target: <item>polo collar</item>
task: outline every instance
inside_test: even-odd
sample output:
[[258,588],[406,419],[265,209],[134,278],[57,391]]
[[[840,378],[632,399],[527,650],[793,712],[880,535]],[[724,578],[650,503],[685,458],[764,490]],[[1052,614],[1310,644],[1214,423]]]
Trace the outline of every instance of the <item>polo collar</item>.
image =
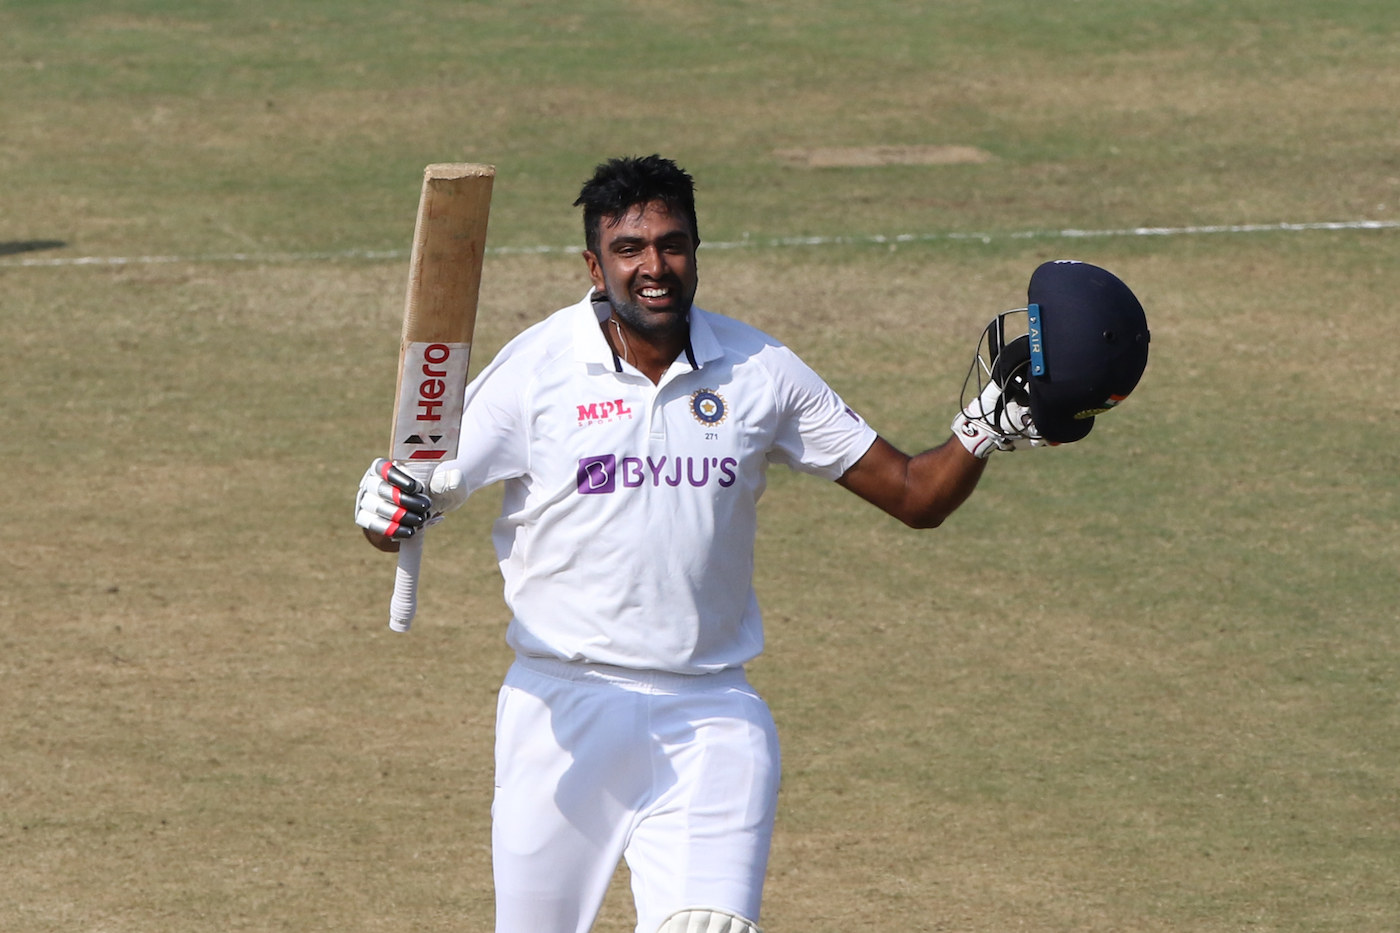
[[[622,371],[620,362],[605,338],[599,325],[606,320],[609,313],[607,302],[595,304],[592,300],[593,292],[591,288],[577,304],[571,308],[575,357],[578,361],[618,372]],[[690,313],[688,339],[683,355],[693,371],[697,370],[707,363],[723,356],[723,350],[707,319],[709,313],[693,305]]]

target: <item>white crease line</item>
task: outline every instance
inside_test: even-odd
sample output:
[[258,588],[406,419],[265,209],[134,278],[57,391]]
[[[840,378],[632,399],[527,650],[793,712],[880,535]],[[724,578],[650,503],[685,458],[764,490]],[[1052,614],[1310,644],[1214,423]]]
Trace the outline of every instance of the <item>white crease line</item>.
[[[701,248],[714,249],[779,248],[804,246],[891,244],[944,241],[979,241],[986,243],[1003,239],[1073,239],[1115,237],[1171,236],[1231,233],[1291,232],[1325,230],[1380,230],[1400,228],[1400,221],[1357,220],[1330,222],[1146,227],[1094,230],[1066,229],[1055,231],[1029,231],[1006,233],[948,233],[760,238],[745,237],[734,241],[705,241]],[[231,253],[188,256],[80,257],[0,259],[0,268],[15,267],[111,266],[184,263],[219,263],[223,262],[282,263],[322,260],[395,260],[408,258],[409,250],[397,249],[273,254]],[[579,253],[581,246],[540,246],[490,247],[485,251],[492,255]]]
[[85,266],[111,266],[186,263],[250,262],[259,263],[277,263],[318,260],[358,259],[381,260],[407,258],[408,250],[349,250],[336,252],[293,253],[277,254],[231,253],[188,256],[136,256],[132,257],[110,256],[96,256],[0,260],[0,267]]
[[1291,232],[1315,230],[1380,230],[1400,227],[1400,221],[1357,220],[1357,221],[1164,227],[1144,227],[1096,230],[1067,229],[1056,231],[1028,231],[1008,233],[945,233],[853,236],[820,236],[761,239],[746,238],[740,241],[708,242],[703,246],[720,249],[825,245],[892,244],[918,242],[975,240],[987,243],[999,239],[1059,238],[1070,239],[1101,237],[1162,236],[1224,233]]

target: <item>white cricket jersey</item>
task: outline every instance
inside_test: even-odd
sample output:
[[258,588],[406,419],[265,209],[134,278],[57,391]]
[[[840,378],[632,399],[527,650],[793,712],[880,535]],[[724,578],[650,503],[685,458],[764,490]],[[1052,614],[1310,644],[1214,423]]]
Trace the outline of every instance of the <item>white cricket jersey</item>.
[[788,348],[747,324],[692,308],[689,345],[657,384],[615,356],[599,328],[609,308],[586,297],[514,338],[467,389],[458,458],[437,469],[461,469],[469,491],[504,480],[504,504],[492,534],[513,616],[506,640],[521,655],[699,675],[742,665],[763,650],[762,622],[752,584],[757,507],[770,461],[836,480],[869,450],[877,434]]

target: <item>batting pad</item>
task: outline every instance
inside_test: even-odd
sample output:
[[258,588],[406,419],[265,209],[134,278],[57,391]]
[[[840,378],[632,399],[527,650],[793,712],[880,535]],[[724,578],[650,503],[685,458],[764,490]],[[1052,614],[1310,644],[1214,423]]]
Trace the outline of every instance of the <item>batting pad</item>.
[[657,933],[762,933],[757,925],[737,914],[718,908],[693,907],[684,909],[673,914],[664,921],[658,929]]

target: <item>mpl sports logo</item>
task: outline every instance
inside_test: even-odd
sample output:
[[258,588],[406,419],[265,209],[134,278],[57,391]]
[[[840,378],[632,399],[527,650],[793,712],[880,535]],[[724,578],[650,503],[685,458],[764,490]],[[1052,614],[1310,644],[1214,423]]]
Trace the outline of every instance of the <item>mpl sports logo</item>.
[[591,403],[586,405],[580,404],[576,406],[578,414],[578,425],[582,426],[610,422],[624,418],[633,418],[633,412],[623,399],[618,399]]
[[636,488],[648,485],[678,487],[685,485],[698,488],[709,486],[712,482],[723,488],[732,487],[737,480],[736,468],[739,462],[733,457],[676,457],[644,458],[607,454],[580,458],[577,473],[577,488],[580,495],[612,494],[621,488]]

